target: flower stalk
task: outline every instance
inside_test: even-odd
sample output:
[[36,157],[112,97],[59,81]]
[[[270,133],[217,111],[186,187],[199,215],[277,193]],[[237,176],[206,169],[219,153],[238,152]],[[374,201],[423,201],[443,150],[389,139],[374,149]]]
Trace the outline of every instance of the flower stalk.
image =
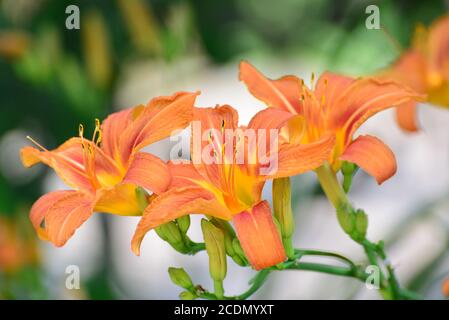
[[[326,196],[329,200],[336,210],[339,223],[341,227],[353,240],[362,245],[370,263],[378,268],[380,272],[380,281],[382,285],[380,291],[384,298],[403,299],[402,291],[397,280],[393,269],[390,264],[386,262],[388,260],[384,251],[382,242],[378,244],[373,243],[366,238],[366,233],[368,225],[368,221],[367,216],[363,210],[359,209],[357,210],[353,207],[330,165],[326,163],[316,170],[319,181]],[[384,275],[386,270],[387,276]]]

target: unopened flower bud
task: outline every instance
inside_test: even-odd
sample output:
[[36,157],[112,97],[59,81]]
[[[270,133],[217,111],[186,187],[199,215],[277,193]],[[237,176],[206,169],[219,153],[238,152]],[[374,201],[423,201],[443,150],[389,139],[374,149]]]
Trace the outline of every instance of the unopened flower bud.
[[291,203],[291,187],[289,178],[279,178],[273,180],[273,201],[274,215],[279,223],[280,224],[282,237],[287,238],[292,237],[295,227],[294,220],[292,212]]
[[178,226],[175,222],[172,221],[155,228],[156,233],[158,234],[160,238],[167,242],[176,250],[182,253],[188,252],[188,249],[185,244],[180,230]]
[[273,197],[274,221],[277,222],[276,225],[279,226],[279,231],[282,237],[282,241],[286,254],[289,258],[293,259],[295,254],[292,242],[292,238],[295,227],[295,225],[291,205],[291,187],[290,180],[287,176],[286,178],[279,178],[273,180],[273,187],[272,191]]
[[234,250],[236,255],[237,256],[245,263],[245,266],[248,262],[247,258],[241,246],[240,242],[237,237],[233,239],[232,244]]
[[181,217],[177,219],[176,220],[176,221],[180,230],[183,234],[186,234],[190,226],[190,216],[188,215],[186,215]]
[[190,290],[193,288],[193,284],[191,278],[183,268],[178,268],[170,267],[168,270],[169,275],[172,282],[176,285],[188,290]]
[[340,225],[345,232],[350,235],[352,234],[355,227],[355,219],[354,214],[352,210],[349,206],[345,205],[341,205],[341,206],[337,208],[337,218],[339,222]]
[[201,222],[201,226],[206,247],[207,252],[209,257],[209,267],[211,276],[213,280],[217,281],[221,281],[225,278],[227,270],[226,257],[226,252],[225,248],[224,235],[222,230],[216,227],[209,221],[204,218]]
[[353,178],[356,173],[358,170],[358,166],[355,164],[350,162],[344,161],[343,162],[341,167],[341,171],[343,175],[344,180],[343,181],[343,188],[346,193],[348,193],[351,187]]
[[193,293],[189,291],[183,291],[185,292],[181,292],[179,296],[181,300],[193,300],[199,297]]
[[363,210],[360,209],[356,211],[355,218],[355,228],[358,234],[358,236],[360,239],[364,239],[366,235],[368,224],[368,218],[366,214]]
[[234,248],[233,244],[234,238],[238,241],[234,230],[230,224],[229,222],[220,219],[214,218],[213,217],[210,221],[217,227],[221,229],[223,231],[224,237],[225,246],[226,254],[231,257],[234,261],[236,263],[241,266],[246,266],[247,264],[246,260],[241,258],[242,257],[238,254],[237,254]]
[[141,187],[137,187],[135,190],[135,192],[137,200],[138,206],[139,204],[139,209],[143,212],[146,208],[148,205],[148,193]]

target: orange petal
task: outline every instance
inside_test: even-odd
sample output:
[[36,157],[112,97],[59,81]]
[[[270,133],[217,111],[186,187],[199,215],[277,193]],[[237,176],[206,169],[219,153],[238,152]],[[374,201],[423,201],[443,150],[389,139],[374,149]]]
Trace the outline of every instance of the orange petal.
[[[299,141],[305,129],[305,121],[303,116],[290,113],[280,109],[268,108],[257,113],[250,121],[247,127],[248,130],[254,130],[255,143],[248,142],[244,145],[249,149],[245,151],[248,156],[251,157],[257,158],[257,156],[263,156],[259,153],[264,153],[268,154],[273,146],[273,138],[278,139],[278,144],[282,143]],[[286,137],[282,136],[285,131]]]
[[[49,151],[45,150],[41,151],[33,147],[24,147],[21,151],[21,158],[24,166],[29,167],[38,163],[42,162],[54,169],[60,178],[68,185],[73,188],[89,192],[93,192],[94,186],[99,183],[102,185],[113,185],[120,181],[120,172],[114,161],[92,142],[78,138],[71,138],[65,142],[55,150]],[[85,161],[89,161],[86,157],[87,151],[83,148],[83,144],[92,148],[92,154],[88,156],[93,160],[93,166],[86,165]]]
[[277,109],[266,109],[256,113],[252,118],[248,124],[247,128],[256,130],[263,129],[269,130],[270,129],[279,129],[286,125],[289,120],[295,116],[292,113]]
[[33,205],[30,211],[30,218],[31,222],[37,233],[40,238],[44,240],[49,240],[48,235],[45,229],[42,225],[49,210],[56,202],[69,195],[76,193],[76,191],[56,191],[45,194],[38,199]]
[[364,136],[360,136],[348,146],[340,158],[342,160],[348,161],[356,164],[369,174],[374,177],[379,184],[383,183],[384,181],[388,179],[396,173],[397,167],[395,156],[391,149],[376,137],[366,135]]
[[446,278],[443,282],[442,289],[441,287],[442,291],[442,292],[445,297],[449,297],[449,278]]
[[149,190],[157,194],[164,192],[169,186],[171,177],[166,163],[159,158],[151,154],[143,152],[137,152],[134,156],[129,168],[123,181],[125,183],[131,183]]
[[152,229],[182,216],[190,214],[204,214],[214,216],[218,218],[228,220],[232,217],[227,208],[219,203],[212,193],[198,187],[188,187],[184,188],[171,189],[155,198],[145,210],[143,215],[137,227],[132,240],[132,250],[136,255],[140,255],[140,245],[146,233]]
[[226,158],[222,156],[230,153],[224,144],[225,138],[225,130],[232,129],[236,129],[238,125],[238,114],[235,109],[228,105],[212,108],[194,108],[194,113],[192,125],[191,150],[191,157],[194,164],[199,172],[205,174],[205,177],[213,184],[217,186],[221,184],[221,179],[219,165],[225,162]]
[[402,54],[398,60],[394,63],[393,67],[389,70],[380,75],[382,79],[392,79],[397,81],[402,84],[407,86],[419,93],[425,93],[427,86],[426,81],[427,67],[427,63],[424,56],[419,50],[411,49]]
[[254,67],[246,61],[242,61],[240,64],[240,72],[239,79],[245,83],[251,93],[258,99],[264,102],[267,106],[272,107],[279,108],[292,113],[300,113],[301,107],[300,99],[302,92],[302,80],[294,76],[285,76],[276,80],[272,80],[267,78]]
[[102,140],[101,147],[105,153],[114,159],[120,159],[119,154],[119,142],[122,135],[126,128],[131,124],[133,120],[132,116],[135,109],[140,107],[132,108],[113,113],[106,118],[103,122],[101,126],[102,132]]
[[[290,144],[282,145],[278,153],[277,166],[275,165],[267,174],[263,176],[264,179],[268,179],[285,177],[297,175],[317,168],[323,164],[327,160],[328,160],[335,144],[335,139],[333,135],[328,135],[316,142],[307,144]],[[277,161],[274,157],[272,161]]]
[[340,95],[343,92],[354,82],[353,78],[336,74],[329,72],[324,72],[317,81],[317,85],[314,93],[316,98],[320,103],[322,110],[328,110],[334,106]]
[[447,14],[432,23],[429,29],[428,40],[428,48],[430,60],[430,65],[431,71],[441,72],[449,79],[449,40],[448,36],[449,30],[449,14]]
[[396,119],[400,127],[404,130],[408,132],[414,132],[418,131],[419,127],[417,123],[418,122],[417,117],[416,102],[410,101],[401,105],[396,108]]
[[80,139],[76,138],[72,138],[53,151],[41,151],[33,147],[25,147],[21,149],[21,159],[25,167],[29,167],[41,162],[42,162],[54,169],[60,178],[68,185],[77,189],[92,190],[92,184],[90,179],[86,172],[83,159],[83,149]]
[[262,201],[251,209],[251,211],[245,211],[233,217],[233,223],[236,229],[237,236],[244,252],[254,269],[258,270],[273,266],[284,261],[286,256],[280,235],[273,220],[270,207],[266,201]]
[[136,195],[136,187],[134,184],[126,183],[121,183],[107,189],[100,189],[97,193],[97,200],[94,209],[96,212],[100,212],[109,213],[126,216],[137,216],[142,214]]
[[45,227],[50,241],[58,247],[63,246],[74,233],[93,213],[93,200],[91,197],[79,192],[73,192],[61,198],[52,205],[48,210],[45,216]]
[[412,100],[423,100],[423,96],[393,81],[387,81],[371,78],[357,79],[338,99],[337,103],[331,110],[331,124],[334,129],[343,128],[345,135],[345,144],[350,142],[355,131],[369,118],[378,112],[390,107],[397,106]]
[[196,97],[199,93],[194,93],[180,92],[168,97],[158,97],[150,101],[144,109],[139,111],[131,125],[128,126],[126,130],[122,132],[122,136],[120,140],[120,153],[122,163],[126,164],[133,153],[150,144],[157,141],[170,136],[176,130],[183,129],[191,122],[193,114],[193,107]]
[[203,174],[201,174],[197,167],[192,164],[191,162],[187,163],[181,163],[169,162],[168,165],[169,171],[171,175],[171,181],[170,188],[174,188],[190,186],[194,186],[198,187],[208,183],[203,172]]

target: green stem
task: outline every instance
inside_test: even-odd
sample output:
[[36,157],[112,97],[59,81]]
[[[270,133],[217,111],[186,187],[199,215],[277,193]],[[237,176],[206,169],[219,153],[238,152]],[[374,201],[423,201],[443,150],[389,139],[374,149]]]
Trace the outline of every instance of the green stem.
[[214,280],[214,292],[217,298],[221,299],[225,296],[224,295],[223,281],[219,280]]
[[197,253],[205,250],[205,244],[201,242],[202,243],[198,243],[191,240],[186,235],[189,250],[188,253],[189,255],[193,255],[197,254]]
[[[313,250],[295,249],[295,252],[299,259],[304,256],[309,255],[329,257],[333,257],[339,260],[346,262],[349,266],[345,267],[318,263],[302,262],[295,260],[286,261],[276,266],[261,270],[256,275],[250,282],[251,284],[250,288],[242,294],[235,296],[225,296],[219,297],[215,294],[204,291],[196,294],[201,298],[211,300],[223,299],[226,300],[244,300],[252,296],[266,281],[270,273],[274,271],[293,270],[311,271],[333,275],[353,278],[365,283],[369,276],[362,266],[357,265],[352,261],[345,257],[335,253]],[[398,287],[398,294],[405,299],[421,299],[420,296],[412,292],[402,289]],[[388,290],[388,283],[382,282],[380,290]]]
[[360,267],[349,268],[329,265],[314,263],[302,262],[302,263],[298,262],[285,269],[288,270],[297,270],[312,271],[334,275],[347,277],[351,277],[359,280],[365,282],[369,275]]
[[339,254],[331,252],[317,250],[305,249],[295,249],[295,252],[298,258],[307,255],[312,256],[316,256],[331,257],[336,258],[346,263],[350,266],[353,267],[355,266],[354,262],[347,258]]
[[260,271],[259,271],[255,277],[251,280],[251,286],[248,290],[236,297],[234,298],[237,300],[245,300],[248,298],[258,290],[266,281],[271,270],[265,269]]
[[[354,227],[353,223],[355,218],[354,213],[356,212],[339,182],[335,173],[328,163],[315,170],[319,181],[326,196],[337,211],[337,215],[339,216],[339,223],[342,228],[349,236],[363,247],[370,263],[375,266],[377,266],[380,272],[380,282],[382,287],[384,283],[384,278],[388,281],[386,290],[381,290],[382,296],[387,297],[387,292],[395,299],[400,299],[402,298],[401,294],[402,290],[399,285],[393,269],[389,264],[385,266],[386,256],[382,246],[373,243],[368,240],[362,232],[363,237],[359,237],[361,233],[355,234],[353,233]],[[388,273],[388,277],[386,278],[382,270],[379,260],[384,264]]]

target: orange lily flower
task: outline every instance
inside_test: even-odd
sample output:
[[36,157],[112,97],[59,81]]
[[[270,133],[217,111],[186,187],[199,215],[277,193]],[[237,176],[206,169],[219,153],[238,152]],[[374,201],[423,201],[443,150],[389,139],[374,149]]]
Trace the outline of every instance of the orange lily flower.
[[20,224],[16,219],[4,218],[0,216],[0,275],[2,272],[9,273],[13,273],[28,265],[36,265],[39,261],[39,256],[35,239],[35,237],[24,231]]
[[136,187],[148,189],[157,194],[162,193],[170,184],[170,174],[165,162],[153,155],[139,150],[148,145],[169,136],[174,130],[186,127],[191,122],[193,106],[197,93],[181,93],[168,97],[153,98],[146,106],[142,105],[112,114],[101,125],[97,119],[92,141],[86,140],[83,136],[83,127],[80,125],[80,137],[70,139],[54,150],[49,151],[37,144],[39,149],[28,146],[21,149],[21,156],[24,166],[29,167],[41,162],[51,167],[63,181],[75,190],[49,192],[38,199],[31,208],[30,217],[32,223],[41,238],[52,242],[57,246],[63,246],[79,226],[91,216],[94,211],[123,215],[142,215],[136,195]]
[[[440,106],[449,107],[449,14],[435,21],[427,30],[422,24],[417,26],[411,48],[404,52],[389,70],[383,72],[381,76],[393,78],[422,94],[427,94],[427,101],[435,105]],[[410,132],[417,131],[419,126],[416,116],[416,102],[410,101],[397,108],[397,121],[401,128]]]
[[[329,157],[333,144],[333,137],[325,137],[314,143],[306,145],[284,143],[282,136],[277,136],[278,146],[273,148],[266,148],[270,143],[271,137],[247,134],[253,132],[280,130],[297,117],[285,111],[272,109],[264,110],[254,116],[247,127],[238,127],[238,114],[231,106],[221,106],[213,108],[195,108],[192,132],[191,163],[169,163],[172,179],[170,188],[148,205],[132,239],[132,248],[136,255],[140,254],[140,246],[145,234],[152,229],[182,216],[195,213],[208,215],[226,220],[232,220],[242,247],[251,265],[257,270],[272,266],[285,260],[286,255],[268,203],[261,199],[262,188],[268,179],[295,175],[319,167]],[[264,159],[273,159],[277,156],[277,167],[268,167]],[[212,156],[212,161],[205,160],[205,155]],[[234,136],[228,140],[229,133]]]
[[338,171],[343,160],[355,163],[375,178],[379,184],[391,177],[396,171],[396,161],[393,152],[381,141],[377,138],[369,135],[360,136],[353,140],[354,133],[366,120],[378,112],[390,107],[415,99],[420,99],[420,95],[407,88],[392,81],[384,81],[373,78],[362,78],[356,79],[327,72],[323,73],[316,83],[316,88],[308,89],[303,80],[294,76],[285,76],[276,80],[268,79],[255,68],[247,62],[241,62],[240,67],[240,80],[246,84],[250,92],[257,98],[269,106],[303,116],[306,124],[302,134],[297,134],[294,138],[305,144],[316,141],[326,135],[332,134],[336,138],[332,153],[328,159],[334,170]]

